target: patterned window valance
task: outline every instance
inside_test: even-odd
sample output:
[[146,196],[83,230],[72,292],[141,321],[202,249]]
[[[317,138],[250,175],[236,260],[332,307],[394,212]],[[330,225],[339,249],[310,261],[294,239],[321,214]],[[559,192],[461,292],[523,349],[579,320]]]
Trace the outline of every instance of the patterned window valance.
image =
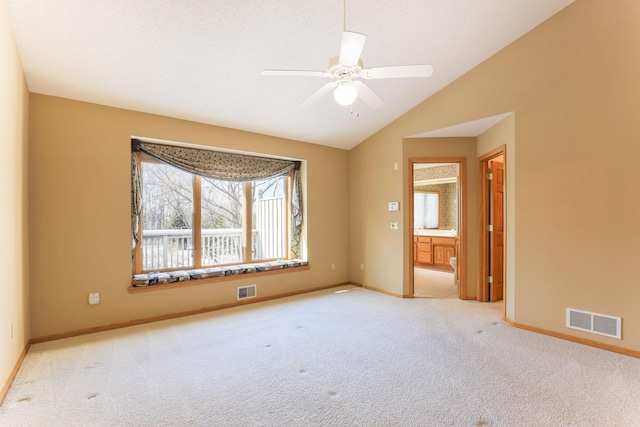
[[293,169],[294,175],[292,202],[293,208],[292,223],[291,250],[298,258],[300,254],[300,239],[302,227],[302,210],[301,177],[300,170],[301,162],[240,154],[149,143],[134,139],[131,141],[132,181],[132,216],[131,221],[133,245],[134,249],[138,239],[137,233],[142,205],[141,176],[138,157],[136,153],[143,152],[159,160],[196,175],[220,180],[244,182],[269,178],[289,174]]
[[269,178],[286,174],[292,170],[300,168],[300,162],[287,160],[232,153],[198,149],[176,146],[149,143],[136,140],[132,140],[132,152],[140,151],[171,165],[197,175],[227,181],[238,181],[242,182]]

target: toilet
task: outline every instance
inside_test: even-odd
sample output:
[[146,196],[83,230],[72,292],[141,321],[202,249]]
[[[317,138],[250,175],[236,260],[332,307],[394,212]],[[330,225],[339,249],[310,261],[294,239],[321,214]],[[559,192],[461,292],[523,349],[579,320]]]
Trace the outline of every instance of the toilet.
[[456,275],[457,277],[457,258],[455,257],[451,257],[449,260],[451,266],[454,270],[453,278],[454,286],[458,285],[457,284]]

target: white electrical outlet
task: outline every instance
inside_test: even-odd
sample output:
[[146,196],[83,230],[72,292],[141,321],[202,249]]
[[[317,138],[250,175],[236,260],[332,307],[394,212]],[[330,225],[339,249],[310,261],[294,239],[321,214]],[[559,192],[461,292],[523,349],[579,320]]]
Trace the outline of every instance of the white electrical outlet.
[[88,298],[88,303],[91,305],[95,305],[100,303],[100,294],[97,292],[92,292],[94,293],[89,293]]
[[335,271],[336,269],[336,264],[334,263],[331,264],[331,269]]

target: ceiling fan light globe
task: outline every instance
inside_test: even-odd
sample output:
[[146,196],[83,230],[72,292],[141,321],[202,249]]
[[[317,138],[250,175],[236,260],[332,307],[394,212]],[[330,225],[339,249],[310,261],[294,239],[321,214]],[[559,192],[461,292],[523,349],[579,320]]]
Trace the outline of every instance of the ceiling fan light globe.
[[334,98],[338,104],[345,106],[351,105],[356,100],[358,93],[357,89],[352,82],[341,82],[336,88],[333,93]]

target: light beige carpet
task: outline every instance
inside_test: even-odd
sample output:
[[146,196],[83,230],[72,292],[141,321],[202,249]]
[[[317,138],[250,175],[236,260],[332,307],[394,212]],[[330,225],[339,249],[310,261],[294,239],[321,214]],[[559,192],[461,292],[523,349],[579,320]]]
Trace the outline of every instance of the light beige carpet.
[[30,350],[0,410],[1,426],[537,426],[637,426],[640,422],[640,360],[510,327],[501,318],[500,306],[452,299],[401,299],[350,286],[248,306],[35,345]]

